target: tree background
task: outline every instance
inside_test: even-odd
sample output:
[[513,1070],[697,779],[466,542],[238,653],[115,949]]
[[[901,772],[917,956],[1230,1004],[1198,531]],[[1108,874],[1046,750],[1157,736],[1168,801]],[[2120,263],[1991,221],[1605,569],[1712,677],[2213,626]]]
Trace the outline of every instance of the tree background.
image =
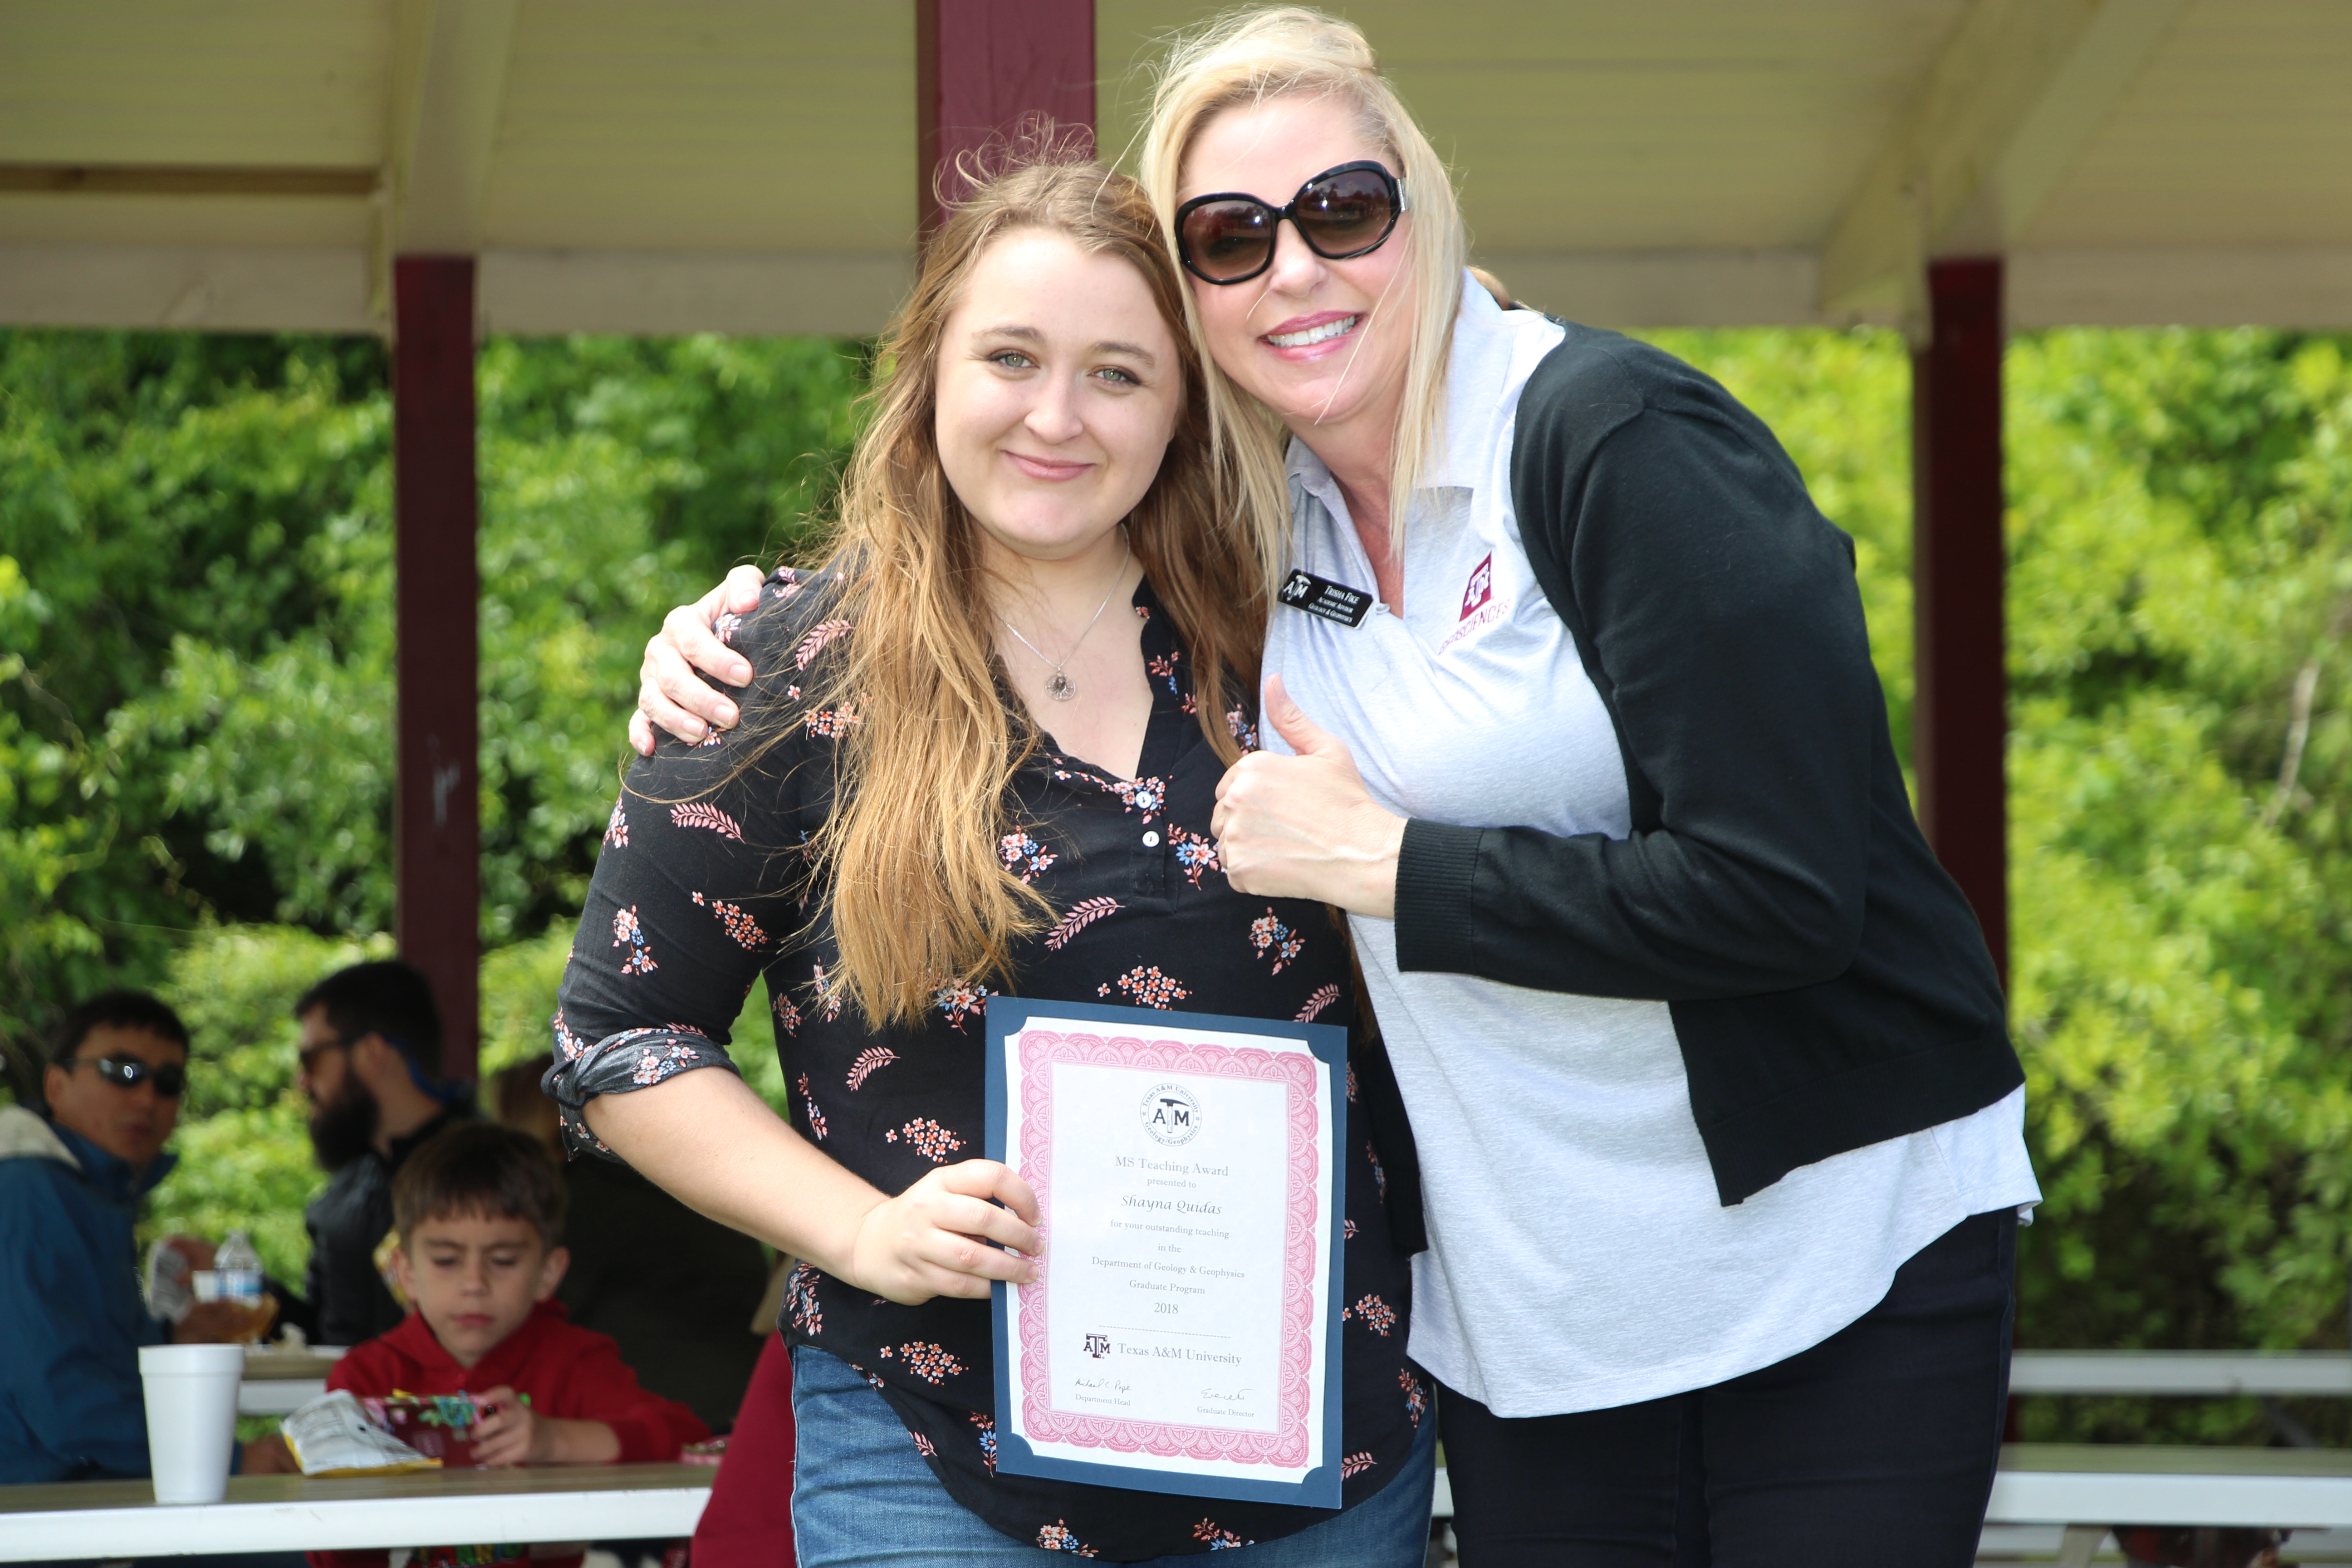
[[[2029,1077],[2029,1133],[2048,1199],[2021,1246],[2021,1338],[2029,1346],[2345,1347],[2352,1239],[2352,825],[2343,643],[2352,607],[2352,340],[2266,331],[2063,331],[2018,338],[2008,355],[2012,1021]],[[390,951],[391,605],[387,384],[382,348],[367,339],[0,331],[0,1032],[21,1064],[67,1004],[112,983],[152,986],[184,1010],[200,1064],[151,1227],[250,1228],[275,1272],[301,1268],[300,1204],[317,1185],[292,1081],[290,1000],[328,969]],[[484,1070],[536,1053],[615,784],[639,646],[667,605],[698,594],[729,563],[801,550],[850,437],[868,362],[851,342],[493,339],[481,353]],[[1880,331],[1743,331],[1647,334],[1719,377],[1780,432],[1827,514],[1851,532],[1897,745],[1908,746],[1910,695],[1908,363],[1901,339]],[[2026,1436],[2268,1441],[2284,1429],[2252,1401],[2029,1400]],[[2352,1433],[2335,1401],[2285,1413],[2337,1441]],[[745,1065],[772,1098],[782,1085],[756,1025]]]

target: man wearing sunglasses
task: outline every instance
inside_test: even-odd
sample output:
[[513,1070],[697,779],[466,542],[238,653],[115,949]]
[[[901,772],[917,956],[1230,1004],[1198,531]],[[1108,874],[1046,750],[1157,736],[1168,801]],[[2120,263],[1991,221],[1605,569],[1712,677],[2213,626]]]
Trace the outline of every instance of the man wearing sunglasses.
[[330,1173],[328,1185],[305,1208],[305,1223],[312,1246],[304,1300],[284,1301],[284,1314],[319,1344],[355,1345],[397,1327],[405,1312],[386,1284],[378,1258],[393,1225],[390,1183],[410,1151],[471,1110],[465,1093],[439,1079],[442,1026],[429,983],[414,966],[394,960],[354,965],[322,978],[297,1001],[299,1081],[310,1105],[310,1130],[319,1163]]
[[[187,1070],[189,1034],[168,1005],[142,993],[115,990],[70,1011],[41,1081],[47,1115],[21,1105],[0,1110],[0,1485],[149,1473],[138,1350],[144,1343],[226,1338],[223,1307],[197,1307],[174,1329],[149,1316],[140,1291],[133,1229],[140,1201],[176,1163],[163,1149],[176,1121]],[[191,1238],[174,1237],[197,1267],[210,1266],[209,1247]]]

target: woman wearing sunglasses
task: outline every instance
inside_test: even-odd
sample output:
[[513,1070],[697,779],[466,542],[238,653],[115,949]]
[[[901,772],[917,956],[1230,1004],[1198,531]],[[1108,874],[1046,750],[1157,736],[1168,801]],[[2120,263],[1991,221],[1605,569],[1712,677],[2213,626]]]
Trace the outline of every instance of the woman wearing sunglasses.
[[[2021,1142],[2022,1090],[1996,976],[1970,911],[1917,831],[1889,739],[1845,538],[1821,518],[1770,432],[1705,375],[1630,340],[1503,308],[1465,278],[1465,241],[1444,169],[1352,27],[1308,11],[1243,13],[1177,49],[1160,80],[1143,172],[1189,279],[1188,318],[1210,362],[1209,405],[1253,503],[1291,518],[1266,648],[1268,746],[1227,773],[1213,829],[1233,887],[1345,907],[1421,1149],[1432,1249],[1417,1260],[1412,1354],[1436,1379],[1465,1562],[1632,1564],[1824,1562],[1962,1564],[1972,1558],[2000,1434],[2017,1213],[2040,1196]],[[687,658],[723,674],[698,627],[712,600],[649,646],[644,713],[694,731],[727,712],[682,680]]]
[[[1056,1551],[1138,1562],[1236,1546],[1262,1564],[1419,1564],[1436,1445],[1423,1386],[1404,1359],[1409,1215],[1391,1218],[1370,1142],[1346,1151],[1346,1299],[1368,1308],[1343,1325],[1344,1510],[1230,1502],[996,1474],[990,1282],[1033,1279],[1039,1209],[1026,1183],[983,1159],[983,1010],[992,993],[1338,1023],[1353,1015],[1346,938],[1315,904],[1245,896],[1219,875],[1206,839],[1219,781],[1253,740],[1269,549],[1208,437],[1204,374],[1182,321],[1182,283],[1140,186],[1093,165],[1040,163],[980,188],[926,246],[916,289],[884,339],[871,421],[853,457],[828,565],[810,577],[781,570],[723,635],[761,671],[735,733],[663,748],[634,768],[613,816],[562,987],[550,1085],[575,1146],[613,1151],[693,1206],[801,1258],[786,1295],[798,1447],[792,1519],[801,1564],[1023,1563]],[[728,1029],[761,973],[794,1106],[788,1128],[724,1068]],[[1383,1059],[1369,1046],[1351,1065],[1350,1094],[1394,1093]],[[1255,925],[1286,928],[1279,959],[1253,961]]]

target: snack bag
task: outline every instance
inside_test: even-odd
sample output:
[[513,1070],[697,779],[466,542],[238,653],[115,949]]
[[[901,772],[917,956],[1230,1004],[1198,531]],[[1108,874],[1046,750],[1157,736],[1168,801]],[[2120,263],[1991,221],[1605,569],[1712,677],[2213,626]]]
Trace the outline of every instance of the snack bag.
[[453,1468],[475,1467],[472,1433],[483,1412],[475,1396],[465,1393],[442,1395],[417,1395],[396,1390],[390,1396],[364,1397],[360,1403],[367,1417],[417,1453]]
[[442,1467],[441,1459],[425,1456],[370,1421],[354,1394],[337,1389],[306,1404],[285,1418],[280,1431],[305,1476],[343,1476],[391,1474]]

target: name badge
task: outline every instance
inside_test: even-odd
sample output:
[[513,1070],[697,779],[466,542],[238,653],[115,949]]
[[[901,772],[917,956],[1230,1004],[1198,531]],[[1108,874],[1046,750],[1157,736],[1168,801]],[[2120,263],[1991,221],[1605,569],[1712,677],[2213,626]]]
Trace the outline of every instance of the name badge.
[[1375,601],[1372,595],[1295,568],[1277,592],[1281,604],[1352,627],[1359,626]]

